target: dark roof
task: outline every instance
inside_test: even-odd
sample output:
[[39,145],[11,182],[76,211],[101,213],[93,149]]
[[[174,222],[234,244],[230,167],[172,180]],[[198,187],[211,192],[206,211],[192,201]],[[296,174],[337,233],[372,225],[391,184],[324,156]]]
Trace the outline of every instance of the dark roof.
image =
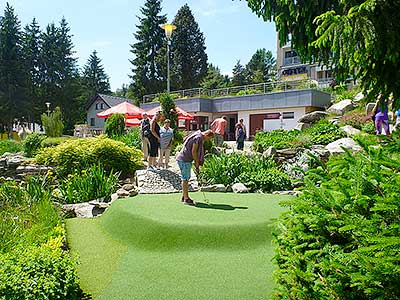
[[134,104],[133,100],[128,98],[114,96],[102,94],[97,94],[87,103],[86,108],[87,111],[91,105],[99,98],[100,98],[105,102],[108,107],[111,107],[119,104],[123,102],[127,101],[133,104]]

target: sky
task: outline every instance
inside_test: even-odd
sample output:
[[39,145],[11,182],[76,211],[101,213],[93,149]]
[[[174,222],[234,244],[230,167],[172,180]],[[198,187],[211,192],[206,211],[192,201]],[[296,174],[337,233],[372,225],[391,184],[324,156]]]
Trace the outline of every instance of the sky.
[[[141,16],[140,9],[144,4],[146,0],[8,0],[10,1],[0,0],[0,7],[2,16],[7,2],[14,8],[23,28],[35,17],[43,31],[49,22],[58,24],[63,16],[70,26],[75,54],[78,59],[78,66],[82,68],[92,52],[96,50],[106,72],[109,76],[112,92],[131,81],[127,75],[131,74],[131,65],[129,61],[133,56],[130,52],[130,45],[135,42],[133,34],[139,21],[137,16]],[[276,58],[276,38],[275,25],[258,18],[247,6],[247,1],[231,0],[162,0],[162,13],[167,15],[168,21],[172,21],[180,7],[187,3],[191,9],[200,29],[204,33],[209,63],[217,65],[223,74],[231,75],[234,66],[239,59],[243,65],[248,62],[257,49],[264,48],[271,51]]]

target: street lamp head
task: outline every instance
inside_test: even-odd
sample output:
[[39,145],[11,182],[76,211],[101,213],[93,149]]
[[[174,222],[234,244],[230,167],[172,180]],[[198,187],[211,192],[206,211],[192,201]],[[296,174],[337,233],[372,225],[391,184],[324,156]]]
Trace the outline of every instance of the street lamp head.
[[48,109],[49,109],[51,103],[49,102],[47,102],[45,103]]
[[174,29],[175,31],[176,27],[176,26],[172,24],[163,24],[159,26],[163,29],[164,29],[166,36],[168,40],[171,39],[172,33]]

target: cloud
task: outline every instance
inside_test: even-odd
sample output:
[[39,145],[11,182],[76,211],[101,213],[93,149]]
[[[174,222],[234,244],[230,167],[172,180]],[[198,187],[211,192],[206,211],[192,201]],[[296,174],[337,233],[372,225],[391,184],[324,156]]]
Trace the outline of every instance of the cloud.
[[228,6],[225,4],[219,1],[209,0],[205,0],[207,1],[201,1],[199,5],[193,9],[198,14],[205,17],[213,17],[219,15],[228,15],[236,13],[239,11],[239,7],[232,2],[230,6]]

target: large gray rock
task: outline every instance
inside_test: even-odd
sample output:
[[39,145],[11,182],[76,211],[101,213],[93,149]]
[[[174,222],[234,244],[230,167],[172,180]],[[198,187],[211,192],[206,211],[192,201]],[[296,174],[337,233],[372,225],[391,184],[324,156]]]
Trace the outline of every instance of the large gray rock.
[[203,192],[226,192],[226,187],[222,184],[212,184],[214,185],[204,186],[199,189]]
[[328,108],[327,112],[333,114],[338,115],[343,115],[347,112],[351,110],[355,107],[352,101],[353,100],[347,99],[345,100],[343,100],[338,103],[335,104]]
[[325,117],[329,114],[323,111],[315,111],[313,112],[312,112],[302,116],[298,121],[300,123],[304,123],[313,124],[317,122],[321,119],[325,118]]
[[125,191],[127,190],[120,188],[122,189],[118,189],[116,193],[117,193],[118,197],[122,198],[124,197],[128,197],[130,195],[129,191]]
[[233,184],[231,188],[234,193],[248,193],[249,191],[248,189],[244,184],[240,183],[236,183],[234,184]]
[[349,125],[346,125],[339,128],[342,130],[349,136],[355,135],[360,133],[361,131]]
[[63,212],[72,217],[85,218],[91,218],[100,214],[104,212],[105,208],[101,208],[97,207],[96,206],[89,203],[79,203],[75,204],[66,204],[62,206]]
[[299,122],[294,129],[299,130],[301,131],[306,129],[312,126],[311,125],[310,123],[305,123]]
[[330,153],[331,154],[337,154],[344,153],[344,151],[342,148],[342,147],[348,149],[356,151],[360,151],[362,149],[353,139],[349,138],[343,138],[338,140],[337,140],[327,145],[326,148]]
[[276,148],[273,146],[271,146],[267,148],[263,153],[263,157],[267,158],[268,157],[275,156],[277,152]]
[[359,93],[355,95],[354,100],[355,102],[359,102],[360,101],[365,97],[363,93],[361,92],[359,92]]
[[130,191],[134,189],[135,189],[135,185],[130,183],[126,184],[125,183],[122,187],[122,189],[127,190],[125,191]]

